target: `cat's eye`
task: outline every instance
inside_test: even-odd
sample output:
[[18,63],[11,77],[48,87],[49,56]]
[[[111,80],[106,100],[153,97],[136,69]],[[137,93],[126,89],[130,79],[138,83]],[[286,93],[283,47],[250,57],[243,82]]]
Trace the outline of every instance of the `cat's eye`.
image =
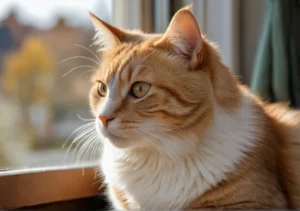
[[99,96],[104,97],[106,96],[107,90],[107,86],[102,82],[98,82],[98,86],[97,89]]
[[135,82],[137,83],[133,84],[132,89],[131,91],[133,96],[137,98],[141,98],[143,97],[149,92],[151,85],[143,82]]

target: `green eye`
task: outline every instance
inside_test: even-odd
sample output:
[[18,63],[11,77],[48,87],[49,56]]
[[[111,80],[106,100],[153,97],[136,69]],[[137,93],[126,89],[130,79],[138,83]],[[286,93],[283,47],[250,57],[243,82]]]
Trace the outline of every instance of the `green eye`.
[[106,96],[107,91],[107,87],[104,83],[100,82],[98,82],[98,88],[97,89],[99,96],[104,97]]
[[143,97],[149,92],[151,85],[143,82],[135,82],[137,83],[133,84],[132,89],[132,91],[131,89],[133,95],[138,98],[142,98]]

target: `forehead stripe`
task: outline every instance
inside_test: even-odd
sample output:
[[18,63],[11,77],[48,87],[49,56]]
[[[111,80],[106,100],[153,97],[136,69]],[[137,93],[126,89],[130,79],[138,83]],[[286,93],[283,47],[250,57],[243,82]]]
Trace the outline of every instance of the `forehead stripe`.
[[[116,69],[117,73],[115,74],[117,74],[117,78],[121,78],[122,72],[123,72],[125,68],[131,60],[131,59],[136,51],[136,49],[135,48],[131,46],[131,47],[126,49],[129,51],[123,53],[123,57],[125,53],[126,57],[124,58],[122,58],[121,57],[122,61]],[[132,69],[131,67],[130,69]]]

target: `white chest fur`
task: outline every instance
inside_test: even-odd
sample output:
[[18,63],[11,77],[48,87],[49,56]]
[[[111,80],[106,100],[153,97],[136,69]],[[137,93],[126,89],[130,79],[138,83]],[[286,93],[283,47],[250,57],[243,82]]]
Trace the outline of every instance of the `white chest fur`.
[[[260,130],[256,111],[252,108],[253,102],[244,96],[242,105],[240,109],[233,113],[227,113],[217,108],[216,111],[214,125],[206,135],[204,139],[185,155],[175,159],[167,158],[155,152],[127,152],[123,150],[116,149],[107,144],[105,145],[101,163],[101,167],[105,178],[105,183],[112,185],[126,193],[130,193],[127,201],[132,209],[146,208],[157,209],[167,208],[174,209],[180,209],[194,199],[199,196],[225,178],[226,173],[234,171],[236,166],[243,158],[245,152],[255,145],[255,141]],[[122,209],[112,195],[111,199],[116,209]]]

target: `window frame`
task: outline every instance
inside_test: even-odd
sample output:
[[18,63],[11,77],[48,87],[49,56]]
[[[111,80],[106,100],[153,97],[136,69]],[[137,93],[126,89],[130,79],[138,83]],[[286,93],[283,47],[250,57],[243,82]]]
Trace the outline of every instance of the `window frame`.
[[78,165],[58,166],[54,167],[34,168],[0,172],[0,209],[14,209],[18,208],[38,205],[71,200],[91,197],[101,195],[99,194],[103,191],[99,175],[97,177],[97,164],[93,162],[94,163],[86,163]]

